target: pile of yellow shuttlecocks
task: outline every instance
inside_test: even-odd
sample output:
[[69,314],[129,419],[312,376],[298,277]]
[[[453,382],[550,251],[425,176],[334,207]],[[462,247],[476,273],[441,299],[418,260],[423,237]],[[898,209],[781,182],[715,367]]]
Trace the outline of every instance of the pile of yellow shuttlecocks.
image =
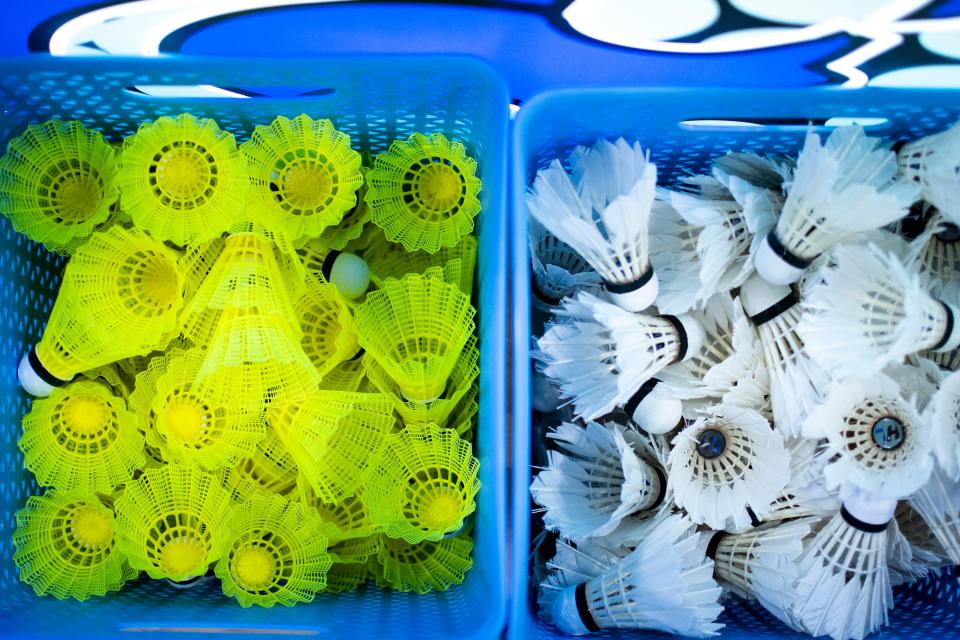
[[69,258],[46,328],[19,366],[20,383],[35,399],[24,419],[19,445],[27,467],[45,490],[16,514],[15,559],[22,580],[42,594],[81,599],[114,591],[141,574],[184,584],[214,572],[226,593],[244,606],[307,603],[318,593],[350,591],[374,578],[379,585],[419,593],[460,583],[471,564],[472,539],[469,521],[479,487],[477,462],[470,443],[477,410],[478,353],[471,300],[476,243],[471,234],[480,205],[476,162],[440,133],[396,141],[364,168],[361,155],[329,120],[279,117],[240,146],[211,119],[182,115],[144,124],[116,150],[102,135],[75,122],[50,121],[30,127],[12,142],[0,163],[0,210],[20,233]]

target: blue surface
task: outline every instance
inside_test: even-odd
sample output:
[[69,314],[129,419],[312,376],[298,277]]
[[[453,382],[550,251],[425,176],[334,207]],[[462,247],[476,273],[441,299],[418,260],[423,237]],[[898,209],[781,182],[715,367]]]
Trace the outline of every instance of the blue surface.
[[[405,594],[371,588],[339,596],[321,596],[310,606],[243,609],[220,593],[217,581],[184,592],[145,578],[113,595],[80,603],[39,597],[19,581],[12,559],[12,515],[37,488],[16,445],[28,401],[15,382],[18,358],[40,335],[58,288],[61,260],[14,232],[4,217],[0,223],[0,321],[0,362],[4,363],[0,383],[0,585],[0,635],[13,638],[46,637],[115,637],[120,631],[192,631],[207,634],[223,629],[258,634],[293,631],[306,636],[431,640],[442,638],[497,638],[504,625],[506,601],[505,549],[506,545],[505,385],[505,325],[507,98],[503,84],[487,65],[475,60],[395,57],[343,57],[334,59],[286,60],[283,65],[253,60],[119,60],[39,59],[0,61],[0,144],[19,133],[28,124],[54,117],[79,119],[116,141],[133,132],[141,121],[185,111],[215,119],[243,142],[256,124],[268,124],[277,115],[327,117],[350,136],[354,148],[373,153],[384,151],[392,140],[419,132],[440,132],[463,143],[480,164],[482,211],[478,219],[478,298],[481,356],[479,425],[475,453],[481,461],[481,490],[476,513],[474,567],[461,587],[427,595]],[[125,90],[134,84],[223,84],[227,79],[251,85],[302,83],[334,89],[328,96],[283,100],[245,99],[156,99]]]
[[[535,588],[528,579],[531,563],[544,560],[531,553],[531,539],[543,530],[539,515],[531,515],[529,488],[532,476],[531,465],[545,465],[542,422],[530,407],[530,335],[540,335],[542,318],[533,319],[530,298],[525,191],[538,170],[557,157],[565,160],[574,146],[623,136],[650,148],[660,184],[671,184],[689,172],[703,172],[713,158],[731,149],[795,154],[799,150],[807,126],[741,128],[718,130],[694,130],[681,125],[683,120],[769,118],[780,121],[826,120],[835,116],[887,118],[888,123],[867,129],[873,134],[891,139],[911,139],[941,130],[960,119],[960,91],[866,89],[854,91],[827,88],[785,91],[661,90],[623,89],[554,92],[537,97],[521,111],[516,120],[512,153],[512,183],[510,280],[513,312],[512,414],[513,420],[511,592],[509,638],[543,640],[564,637],[538,619],[535,607]],[[896,608],[890,613],[890,623],[877,638],[960,638],[960,586],[952,572],[896,591]],[[758,606],[730,602],[720,620],[727,625],[721,637],[753,640],[808,637],[790,631]],[[604,638],[658,637],[663,634],[605,631],[594,636]]]

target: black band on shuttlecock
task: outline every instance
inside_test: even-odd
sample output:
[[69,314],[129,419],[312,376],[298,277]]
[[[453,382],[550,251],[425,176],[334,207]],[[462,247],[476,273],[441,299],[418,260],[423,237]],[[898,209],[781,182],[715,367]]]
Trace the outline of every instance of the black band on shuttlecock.
[[651,264],[644,273],[637,279],[631,282],[623,283],[619,283],[604,281],[604,287],[609,293],[618,294],[623,294],[638,290],[648,283],[654,277],[654,270]]
[[628,416],[632,419],[633,414],[636,410],[641,402],[650,394],[660,381],[656,378],[651,378],[642,384],[632,397],[627,402],[624,407],[624,410]]
[[53,375],[40,361],[35,348],[32,348],[28,353],[28,361],[31,367],[41,380],[53,387],[62,387],[70,381],[68,380],[63,380]]
[[873,524],[865,522],[855,517],[846,509],[845,505],[841,505],[841,515],[844,521],[851,526],[861,531],[868,533],[879,533],[885,531],[888,523],[878,524]]
[[934,234],[936,238],[942,242],[951,244],[960,242],[960,227],[951,223],[942,223],[942,230]]
[[786,249],[781,242],[773,230],[767,236],[767,242],[772,252],[789,265],[799,269],[805,269],[812,264],[812,260],[800,257]]
[[955,324],[955,320],[953,312],[950,306],[943,302],[938,300],[946,314],[946,328],[941,338],[936,345],[930,347],[930,350],[936,351],[944,347],[949,341],[951,339]]
[[578,613],[584,626],[591,632],[599,631],[600,629],[588,607],[586,595],[586,583],[581,583],[575,587],[575,602]]
[[354,361],[361,358],[365,353],[365,349],[361,347],[354,356],[349,359],[350,361]]
[[795,292],[791,289],[790,293],[781,300],[753,316],[749,317],[754,326],[758,327],[777,317],[798,303],[799,299]]
[[898,153],[909,141],[901,139],[897,141],[892,144],[891,149],[894,153]]
[[660,484],[658,496],[648,509],[651,510],[658,508],[663,502],[666,496],[667,490],[667,479],[663,471],[657,466],[651,465],[658,478]]
[[716,532],[711,538],[706,549],[706,557],[712,560],[716,560],[716,554],[720,543],[723,537],[727,535],[725,532]]
[[331,250],[324,259],[321,268],[321,273],[328,282],[330,281],[331,274],[334,263],[341,253],[339,250]]
[[746,506],[746,511],[751,523],[751,526],[755,527],[759,527],[762,523],[762,522],[757,516],[750,506]]
[[661,318],[672,324],[676,331],[679,344],[679,350],[675,362],[679,362],[683,360],[687,354],[688,344],[688,338],[687,333],[681,321],[676,316],[670,315],[662,315]]

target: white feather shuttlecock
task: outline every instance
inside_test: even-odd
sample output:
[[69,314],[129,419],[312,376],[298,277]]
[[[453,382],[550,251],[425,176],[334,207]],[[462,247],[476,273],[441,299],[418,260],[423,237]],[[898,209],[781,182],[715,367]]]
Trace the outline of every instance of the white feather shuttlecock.
[[705,556],[703,536],[685,516],[675,514],[658,523],[626,558],[588,582],[566,588],[553,601],[552,620],[561,631],[575,636],[610,628],[656,630],[692,637],[715,637],[723,626],[715,621],[723,609],[718,600],[722,592],[713,577],[714,562]]
[[638,143],[631,145],[621,138],[614,143],[602,140],[590,148],[579,147],[572,152],[570,160],[573,176],[567,174],[558,160],[539,172],[526,198],[529,213],[559,239],[577,251],[601,277],[608,292],[618,304],[631,311],[640,311],[653,304],[657,294],[657,280],[649,260],[649,219],[656,191],[657,170]]
[[[697,295],[700,288],[700,264],[697,249],[697,244],[700,228],[687,222],[669,203],[658,199],[654,204],[649,223],[650,261],[657,276],[659,291],[656,300],[656,304],[661,313],[674,314],[685,313],[694,308],[698,302]],[[664,197],[662,192],[658,197]]]
[[795,603],[790,615],[802,629],[814,636],[829,635],[835,640],[861,640],[887,622],[887,612],[894,604],[887,563],[888,543],[887,528],[896,507],[896,500],[874,495],[855,487],[844,488],[842,509],[806,544],[804,552],[798,561],[798,579],[795,589]]
[[955,224],[960,225],[960,122],[947,130],[904,145],[897,151],[897,160],[900,177],[904,180],[920,186],[920,197],[936,207]]
[[528,239],[533,278],[531,284],[534,304],[545,310],[557,305],[564,298],[572,295],[582,288],[589,290],[599,287],[600,277],[576,251],[553,235],[532,216],[529,221],[529,232]]
[[933,449],[939,463],[947,475],[960,481],[960,372],[953,372],[942,381],[939,389],[934,396],[928,408],[928,416],[931,426],[933,438]]
[[762,518],[790,479],[789,466],[790,459],[781,437],[759,413],[750,409],[722,405],[715,407],[711,415],[699,419],[675,436],[669,458],[668,483],[677,506],[686,510],[694,522],[704,524],[716,530],[732,527],[747,527],[753,518]]
[[895,181],[897,169],[895,154],[884,146],[881,140],[866,136],[862,127],[836,128],[822,146],[819,134],[809,132],[790,181],[786,185],[787,197],[776,225],[759,248],[755,262],[759,274],[770,283],[784,285],[798,281],[814,260],[833,246],[866,231],[890,224],[906,215],[910,206],[916,199],[918,188],[912,184]]
[[796,628],[789,614],[794,600],[793,587],[798,577],[796,561],[803,551],[803,542],[811,533],[811,527],[818,522],[819,518],[804,518],[794,521],[764,525],[742,533],[732,534],[721,532],[715,533],[708,546],[708,556],[715,560],[715,576],[720,584],[735,595],[750,600],[756,600],[773,615],[786,624]]
[[898,502],[895,517],[899,530],[915,551],[919,551],[928,561],[931,567],[935,569],[953,564],[948,558],[945,550],[936,535],[917,509],[908,500]]
[[790,287],[770,284],[757,275],[746,281],[740,291],[740,303],[756,330],[769,378],[769,389],[775,427],[786,436],[798,435],[803,421],[811,409],[821,400],[829,383],[828,373],[809,359],[805,342],[796,330],[802,314],[798,298]]
[[631,404],[631,399],[650,390],[642,387],[667,365],[690,357],[701,349],[704,343],[703,329],[697,321],[689,315],[673,316],[655,316],[632,313],[581,291],[576,298],[566,298],[556,312],[557,318],[538,341],[538,350],[532,355],[542,363],[541,371],[557,383],[564,398],[571,399],[579,416],[591,420],[607,414],[616,408],[634,404],[631,415],[644,404],[642,400]]
[[941,214],[934,214],[927,223],[923,232],[910,243],[909,259],[916,261],[922,274],[928,276],[931,294],[942,296],[946,287],[960,287],[960,228],[956,225],[946,221]]
[[805,290],[802,304],[804,312],[797,330],[804,340],[811,358],[837,378],[870,375],[888,364],[902,361],[906,356],[921,350],[947,351],[960,347],[960,308],[931,296],[923,286],[919,274],[910,270],[893,254],[884,252],[873,245],[842,245],[831,253],[832,262],[820,270],[818,278],[809,282]]
[[937,564],[937,557],[921,549],[915,549],[901,531],[896,516],[887,527],[887,563],[890,574],[891,587],[895,588],[902,585],[914,582],[923,578],[933,570]]
[[584,428],[565,422],[548,435],[556,444],[556,449],[548,452],[549,465],[534,478],[530,488],[534,501],[544,507],[543,519],[546,527],[571,540],[580,541],[612,533],[626,516],[654,509],[663,501],[666,491],[666,477],[658,466],[640,457],[627,439],[634,435],[617,423],[600,424],[588,422]]
[[769,156],[765,157],[749,152],[740,152],[730,151],[713,161],[713,175],[730,189],[729,182],[731,178],[737,178],[768,193],[782,196],[784,182],[790,178],[796,166],[795,160],[785,156]]
[[585,542],[575,543],[558,538],[556,542],[556,551],[552,559],[544,563],[548,573],[540,583],[538,594],[538,608],[541,619],[552,624],[553,604],[559,594],[568,587],[575,586],[601,575],[629,555],[630,550],[619,547],[611,548],[597,542]]
[[950,478],[941,468],[934,468],[928,483],[908,498],[910,505],[916,510],[927,524],[947,556],[954,565],[960,565],[960,479]]
[[843,483],[850,483],[872,493],[893,498],[902,498],[912,493],[926,482],[934,463],[931,447],[932,439],[928,422],[920,418],[914,399],[902,397],[899,385],[884,374],[860,378],[849,378],[832,386],[825,400],[809,414],[803,426],[803,435],[810,438],[826,438],[830,444],[830,460],[823,470],[828,489],[837,488]]

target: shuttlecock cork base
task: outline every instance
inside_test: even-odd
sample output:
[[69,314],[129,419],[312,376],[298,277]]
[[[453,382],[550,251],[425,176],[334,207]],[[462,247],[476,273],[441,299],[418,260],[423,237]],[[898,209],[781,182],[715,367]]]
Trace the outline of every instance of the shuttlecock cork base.
[[18,366],[17,374],[20,385],[26,392],[35,397],[48,397],[55,389],[67,384],[70,380],[61,379],[51,373],[42,363],[34,347],[23,356]]
[[364,259],[352,253],[344,253],[333,249],[326,256],[321,267],[321,273],[326,280],[335,285],[343,296],[351,300],[359,298],[367,291],[370,282],[369,267]]
[[683,409],[681,400],[670,396],[658,378],[652,378],[643,384],[625,405],[624,409],[634,422],[649,433],[656,434],[668,433],[679,425],[682,419]]
[[603,285],[613,301],[622,308],[634,312],[640,312],[650,307],[656,301],[659,291],[659,282],[653,267],[649,266],[647,270],[637,279],[631,282],[616,282],[604,281]]
[[755,266],[757,271],[763,279],[772,284],[779,285],[788,285],[799,281],[808,267],[812,264],[812,260],[802,258],[792,253],[785,248],[775,233],[772,229],[761,244],[755,257]]

